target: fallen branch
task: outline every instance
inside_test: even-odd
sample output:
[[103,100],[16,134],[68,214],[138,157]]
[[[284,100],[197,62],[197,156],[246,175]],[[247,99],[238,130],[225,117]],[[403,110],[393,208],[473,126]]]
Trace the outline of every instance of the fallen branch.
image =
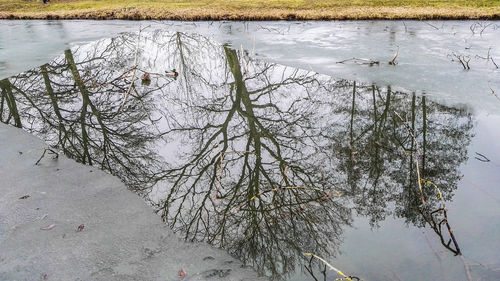
[[426,204],[422,189],[421,182],[419,167],[419,162],[418,160],[421,156],[419,146],[413,131],[408,124],[397,112],[393,111],[396,116],[402,121],[410,135],[411,135],[414,145],[415,143],[416,150],[418,155],[417,155],[415,163],[416,163],[416,168],[418,180],[417,180],[421,198],[422,204]]
[[484,155],[480,153],[476,152],[474,153],[479,156],[475,156],[475,160],[476,159],[482,162],[490,162],[490,159],[488,158]]
[[[319,281],[316,277],[314,273],[314,271],[312,267],[312,262],[314,258],[312,255],[307,266],[305,264],[304,266],[307,271],[315,281]],[[321,273],[323,276],[323,280],[325,280],[327,279],[326,274],[326,265],[325,263],[324,268],[321,272]]]
[[470,27],[470,29],[473,35],[477,34],[476,33],[476,29],[477,29],[481,30],[479,32],[480,36],[482,36],[483,32],[490,26],[494,23],[484,24],[480,22],[478,22],[473,24]]
[[[461,64],[463,66],[464,70],[470,70],[470,65],[469,65],[471,58],[470,56],[460,55],[453,53],[453,57],[457,59]],[[456,61],[453,59],[452,57],[452,61]]]
[[[420,191],[420,195],[422,204],[421,210],[420,210],[424,218],[429,224],[436,234],[438,234],[442,243],[444,247],[448,249],[456,255],[461,255],[461,251],[452,229],[448,222],[447,211],[445,203],[440,190],[435,184],[429,181],[422,179],[420,175],[419,160],[422,155],[419,148],[418,143],[413,131],[409,125],[397,112],[393,111],[394,113],[400,120],[404,125],[412,138],[412,141],[415,146],[417,154],[415,158],[416,169],[418,185]],[[437,197],[440,201],[441,204],[440,208],[429,213],[426,209],[426,203],[423,192],[422,184],[432,184],[438,193]],[[443,222],[446,226],[449,234],[451,238],[447,243],[444,240],[441,229]],[[443,217],[445,218],[438,222],[437,223],[433,215],[439,212],[443,212]],[[453,242],[454,248],[449,247],[451,242]]]
[[322,258],[314,254],[310,253],[304,253],[305,256],[310,256],[315,258],[319,260],[326,266],[337,273],[338,274],[342,276],[342,278],[335,280],[344,280],[353,281],[353,279],[359,280],[359,278],[345,275],[345,274],[336,268],[334,267],[325,260]]
[[[454,253],[457,255],[461,255],[461,251],[459,247],[455,237],[452,229],[448,222],[447,211],[445,203],[443,197],[442,199],[442,194],[440,190],[437,186],[437,185],[429,181],[427,181],[423,179],[421,179],[422,183],[429,184],[430,184],[436,189],[438,193],[437,197],[440,201],[441,205],[441,207],[433,212],[434,213],[440,211],[442,211],[444,219],[438,224],[439,229],[442,225],[443,221],[446,226],[452,240],[454,244],[456,252]],[[441,233],[441,229],[440,228],[439,233]],[[448,242],[449,246],[450,242]]]
[[497,70],[499,67],[494,60],[493,57],[490,57],[490,59],[496,68]]
[[488,50],[487,56],[485,57],[478,55],[475,56],[475,58],[483,59],[487,61],[488,63],[491,59],[491,61],[496,68],[497,70],[499,67],[496,63],[493,58],[490,54],[492,48],[490,47]]
[[47,152],[48,151],[50,153],[56,155],[52,158],[55,159],[57,159],[59,155],[57,152],[52,149],[48,147],[44,148],[43,154],[41,156],[36,162],[35,165],[38,165],[39,163],[43,158]]
[[392,60],[390,62],[389,60],[389,65],[394,65],[398,64],[396,62],[396,60],[399,54],[399,45],[398,48]]
[[428,25],[432,27],[437,30],[439,30],[439,28],[425,21],[421,21]]
[[492,95],[494,95],[499,101],[500,99],[500,98],[495,92],[491,86],[489,85],[490,90]]
[[371,60],[372,59],[356,58],[355,57],[341,61],[335,62],[338,64],[343,64],[347,62],[353,62],[357,64],[363,65],[367,65],[371,66],[375,65],[379,65],[380,63],[379,61]]

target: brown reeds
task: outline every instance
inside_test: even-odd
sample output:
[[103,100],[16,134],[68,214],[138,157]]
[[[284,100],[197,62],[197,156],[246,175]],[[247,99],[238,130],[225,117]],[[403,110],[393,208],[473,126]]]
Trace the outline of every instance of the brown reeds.
[[493,1],[484,0],[479,3],[473,3],[462,0],[444,1],[435,1],[430,5],[428,1],[418,0],[412,0],[403,6],[397,1],[388,1],[384,3],[369,3],[343,0],[325,1],[300,1],[292,0],[278,1],[274,0],[266,1],[225,1],[221,0],[211,1],[206,0],[190,1],[183,1],[182,5],[175,1],[164,1],[160,2],[148,0],[130,1],[92,1],[86,0],[80,1],[54,0],[46,6],[39,1],[28,2],[21,0],[4,0],[0,5],[0,19],[93,19],[162,20],[338,20],[363,19],[500,19],[500,5]]

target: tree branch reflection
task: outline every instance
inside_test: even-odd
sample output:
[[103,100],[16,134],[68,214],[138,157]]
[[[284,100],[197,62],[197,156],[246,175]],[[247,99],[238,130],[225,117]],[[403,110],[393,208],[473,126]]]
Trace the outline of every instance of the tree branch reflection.
[[[156,31],[140,37],[137,70],[152,75],[151,84],[144,85],[130,75],[137,44],[137,35],[125,34],[67,51],[50,63],[0,82],[0,121],[23,128],[37,135],[81,163],[97,166],[119,177],[131,188],[150,200],[166,222],[187,240],[207,242],[226,249],[261,272],[277,278],[284,278],[298,266],[309,264],[301,253],[310,252],[325,257],[337,255],[344,228],[351,225],[354,216],[367,216],[373,228],[389,216],[404,218],[408,224],[422,227],[429,223],[446,248],[446,240],[421,207],[420,194],[415,190],[416,174],[414,152],[416,148],[411,136],[391,112],[402,112],[422,150],[422,177],[439,185],[444,200],[450,200],[461,176],[458,168],[466,159],[466,149],[471,137],[472,117],[467,111],[433,102],[424,97],[378,86],[334,79],[319,74],[252,59],[248,55],[198,35]],[[432,186],[424,186],[423,190],[428,210],[437,209],[440,203]],[[178,69],[180,74],[177,81],[163,74],[172,68]],[[130,88],[132,98],[127,99],[120,110],[124,94]]]

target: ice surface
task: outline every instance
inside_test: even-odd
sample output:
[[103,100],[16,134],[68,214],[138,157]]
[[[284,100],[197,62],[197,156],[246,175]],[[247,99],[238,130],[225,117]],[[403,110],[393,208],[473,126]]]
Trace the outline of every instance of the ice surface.
[[[61,155],[56,160],[47,154],[38,166],[34,164],[41,155],[45,146],[41,140],[11,126],[0,124],[0,177],[2,181],[0,188],[0,280],[181,280],[177,276],[180,269],[184,269],[187,274],[184,280],[263,280],[251,269],[241,267],[241,263],[224,252],[201,243],[188,243],[180,241],[143,200],[124,186],[118,179],[95,168],[79,164]],[[75,231],[82,223],[85,228],[80,232]],[[51,230],[40,229],[55,224]],[[18,199],[25,195],[31,195],[26,199]]]

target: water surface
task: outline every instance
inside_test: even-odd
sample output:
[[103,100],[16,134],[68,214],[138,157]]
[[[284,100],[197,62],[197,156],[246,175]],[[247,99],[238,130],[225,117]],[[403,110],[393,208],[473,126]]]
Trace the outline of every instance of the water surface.
[[[197,34],[157,30],[123,34],[69,49],[50,62],[1,81],[0,121],[24,128],[81,163],[97,166],[121,178],[129,187],[144,197],[180,237],[193,241],[203,241],[225,249],[261,273],[276,279],[295,280],[322,280],[323,264],[303,255],[312,252],[348,274],[366,280],[468,280],[499,280],[498,266],[500,193],[496,187],[499,177],[498,111],[500,101],[490,100],[486,107],[476,107],[477,101],[456,103],[456,99],[404,90],[405,84],[394,85],[342,79],[308,70],[286,66],[256,57],[251,50],[245,51]],[[445,225],[441,198],[447,208],[448,221],[457,239],[454,243]],[[329,270],[325,276],[332,281],[340,276]],[[432,182],[418,185],[417,163],[422,180]],[[180,74],[176,77],[165,72],[174,68]]]
[[[175,31],[191,34],[200,34],[213,38],[234,48],[248,50],[251,55],[265,60],[347,79],[384,86],[388,85],[431,95],[434,99],[456,104],[466,103],[480,110],[495,113],[498,98],[491,94],[493,90],[497,95],[500,91],[500,25],[499,21],[363,21],[289,22],[285,21],[271,22],[197,22],[171,21],[95,21],[81,20],[59,21],[14,21],[6,20],[1,22],[0,43],[0,78],[5,78],[48,61],[70,46],[76,46],[102,38],[111,37],[123,32],[136,32],[140,29]],[[353,58],[372,60],[380,63],[372,67],[350,61],[338,63]],[[469,60],[470,70],[465,71],[456,56]],[[388,64],[397,51],[398,68]]]

